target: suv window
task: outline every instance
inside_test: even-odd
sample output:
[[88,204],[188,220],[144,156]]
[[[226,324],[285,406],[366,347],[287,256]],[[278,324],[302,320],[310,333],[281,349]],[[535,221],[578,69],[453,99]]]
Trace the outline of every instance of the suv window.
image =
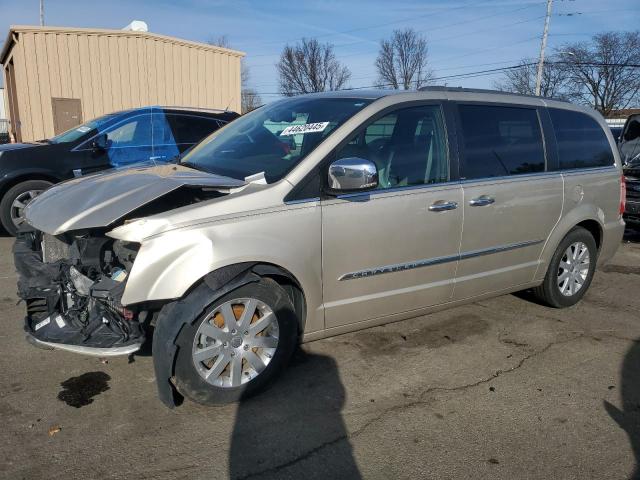
[[536,109],[528,108],[481,105],[460,105],[459,110],[463,135],[464,156],[463,157],[461,177],[467,179],[505,176],[545,171],[545,155],[540,124]]
[[558,146],[559,162],[560,169],[590,168],[615,165],[614,157],[606,135],[598,123],[590,116],[580,112],[549,108],[549,112],[554,129]]
[[129,119],[111,129],[106,130],[107,137],[110,142],[110,148],[114,148],[140,146],[151,146],[151,119],[149,114],[135,116]]
[[435,104],[400,109],[370,123],[353,136],[349,142],[337,154],[336,158],[359,157],[376,163],[379,176],[379,189],[446,182],[449,177],[448,154],[444,124],[441,108]]
[[200,141],[216,130],[221,126],[221,122],[215,119],[192,115],[167,114],[166,118],[173,133],[176,143],[181,144],[194,144]]

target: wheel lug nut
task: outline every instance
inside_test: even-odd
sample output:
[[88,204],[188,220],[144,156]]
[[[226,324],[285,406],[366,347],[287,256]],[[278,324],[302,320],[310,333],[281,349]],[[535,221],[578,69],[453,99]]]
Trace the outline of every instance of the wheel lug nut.
[[244,334],[246,336],[248,336],[249,332],[247,331],[245,331]]
[[232,351],[231,354],[232,357],[236,355],[235,351]]
[[245,344],[243,348],[244,348],[245,351],[249,349],[249,346]]
[[223,347],[226,347],[224,348],[228,347],[228,343],[226,342],[224,342],[223,345]]
[[237,332],[234,328],[231,332],[232,334],[236,334]]

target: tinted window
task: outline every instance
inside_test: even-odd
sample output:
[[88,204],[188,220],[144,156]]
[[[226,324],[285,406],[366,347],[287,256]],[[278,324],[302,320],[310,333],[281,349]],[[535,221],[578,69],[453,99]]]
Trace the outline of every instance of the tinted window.
[[544,171],[545,167],[544,149],[538,116],[535,109],[495,106],[473,105],[459,105],[463,134],[464,156],[462,164],[462,177],[468,179],[513,175]]
[[109,141],[109,148],[133,147],[138,146],[151,146],[151,130],[152,132],[151,116],[147,114],[135,116],[106,131],[107,137]]
[[609,166],[614,164],[614,158],[607,137],[598,123],[591,117],[583,113],[557,109],[549,109],[550,114],[557,140],[560,169],[570,169]]
[[174,115],[170,114],[166,117],[169,124],[176,142],[180,144],[193,144],[200,141],[219,128],[219,124],[217,120],[210,118],[200,117],[192,115]]
[[372,122],[353,136],[350,142],[337,152],[337,158],[358,157],[372,161],[377,165],[379,177],[379,189],[446,182],[449,177],[446,138],[441,110],[439,106],[429,105],[398,110]]

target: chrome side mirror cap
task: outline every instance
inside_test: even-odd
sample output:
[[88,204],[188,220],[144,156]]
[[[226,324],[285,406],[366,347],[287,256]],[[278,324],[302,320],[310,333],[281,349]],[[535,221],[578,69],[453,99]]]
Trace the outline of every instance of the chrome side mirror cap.
[[329,166],[328,175],[328,185],[329,193],[335,194],[362,191],[376,188],[378,185],[378,173],[376,165],[372,162],[368,160],[356,157],[347,157],[335,161]]

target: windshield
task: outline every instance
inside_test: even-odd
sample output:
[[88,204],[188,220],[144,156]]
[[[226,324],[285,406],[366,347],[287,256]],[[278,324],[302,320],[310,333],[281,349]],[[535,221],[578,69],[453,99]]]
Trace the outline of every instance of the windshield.
[[96,131],[115,118],[119,114],[108,114],[94,119],[51,138],[47,141],[54,144],[72,142],[77,140],[81,137],[92,131]]
[[286,99],[260,108],[238,119],[211,135],[182,158],[181,163],[197,169],[238,179],[244,179],[249,176],[264,173],[267,183],[272,183],[282,178],[334,130],[372,101],[367,99],[341,98],[308,98]]

